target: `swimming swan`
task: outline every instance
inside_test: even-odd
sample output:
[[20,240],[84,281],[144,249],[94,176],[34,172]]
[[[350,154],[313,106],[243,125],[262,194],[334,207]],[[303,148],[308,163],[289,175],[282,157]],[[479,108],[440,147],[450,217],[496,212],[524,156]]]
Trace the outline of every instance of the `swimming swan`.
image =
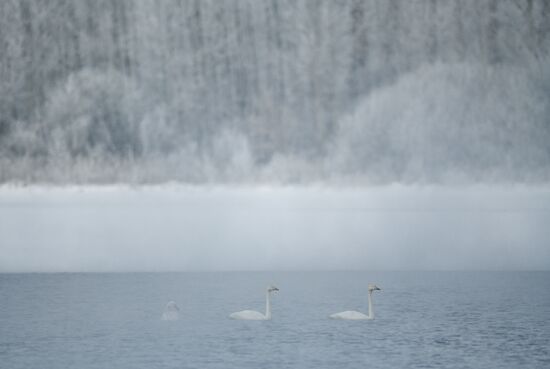
[[172,321],[180,319],[179,318],[179,309],[177,305],[174,301],[169,301],[171,302],[168,302],[165,308],[164,312],[162,316],[162,320]]
[[271,305],[270,298],[271,292],[278,291],[280,290],[277,287],[271,286],[267,288],[266,295],[266,311],[265,315],[259,312],[251,310],[245,310],[237,312],[230,314],[230,318],[234,319],[243,320],[271,320]]
[[330,318],[334,319],[349,320],[370,320],[374,319],[374,313],[372,305],[372,298],[371,296],[373,291],[378,290],[382,290],[374,284],[368,284],[368,316],[362,313],[357,311],[346,311],[330,315]]

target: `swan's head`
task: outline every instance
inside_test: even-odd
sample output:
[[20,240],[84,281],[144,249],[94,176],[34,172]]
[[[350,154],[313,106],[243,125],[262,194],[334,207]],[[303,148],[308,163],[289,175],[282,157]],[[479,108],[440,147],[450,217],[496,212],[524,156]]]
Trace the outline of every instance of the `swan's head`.
[[279,289],[277,287],[273,286],[269,286],[267,290],[267,292],[272,293],[270,292],[279,291]]
[[377,290],[382,290],[379,287],[374,284],[370,283],[369,283],[368,287],[368,291],[371,292]]

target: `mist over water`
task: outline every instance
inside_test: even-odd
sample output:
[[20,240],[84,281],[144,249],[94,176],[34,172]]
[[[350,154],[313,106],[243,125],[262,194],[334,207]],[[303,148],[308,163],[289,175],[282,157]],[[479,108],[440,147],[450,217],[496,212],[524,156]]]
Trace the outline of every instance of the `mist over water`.
[[24,1],[0,3],[0,182],[33,183],[162,183],[172,181],[188,183],[421,183],[547,183],[550,179],[550,57],[550,4],[545,0],[421,1],[258,1],[246,0],[224,1]]
[[393,186],[366,189],[309,187],[196,187],[166,186],[135,188],[121,187],[26,188],[0,187],[0,272],[49,271],[149,271],[230,270],[546,270],[550,267],[550,194],[549,189],[480,187],[462,188]]

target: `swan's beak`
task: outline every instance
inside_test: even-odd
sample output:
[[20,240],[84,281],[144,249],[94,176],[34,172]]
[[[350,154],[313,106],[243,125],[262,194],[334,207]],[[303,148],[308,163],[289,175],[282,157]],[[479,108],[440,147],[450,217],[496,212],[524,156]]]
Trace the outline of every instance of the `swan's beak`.
[[381,290],[379,287],[375,286],[374,289],[375,290]]

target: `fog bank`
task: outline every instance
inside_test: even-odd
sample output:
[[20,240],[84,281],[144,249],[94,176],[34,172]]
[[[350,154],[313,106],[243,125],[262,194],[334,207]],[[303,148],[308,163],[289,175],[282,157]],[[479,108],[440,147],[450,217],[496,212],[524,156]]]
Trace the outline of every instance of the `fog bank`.
[[193,187],[174,185],[141,188],[117,187],[16,187],[4,186],[0,188],[0,272],[41,271],[179,271],[202,270],[331,270],[339,269],[386,270],[550,270],[550,192],[547,188],[517,187],[512,188],[479,186],[442,188],[392,185],[385,187],[340,189],[321,187]]

